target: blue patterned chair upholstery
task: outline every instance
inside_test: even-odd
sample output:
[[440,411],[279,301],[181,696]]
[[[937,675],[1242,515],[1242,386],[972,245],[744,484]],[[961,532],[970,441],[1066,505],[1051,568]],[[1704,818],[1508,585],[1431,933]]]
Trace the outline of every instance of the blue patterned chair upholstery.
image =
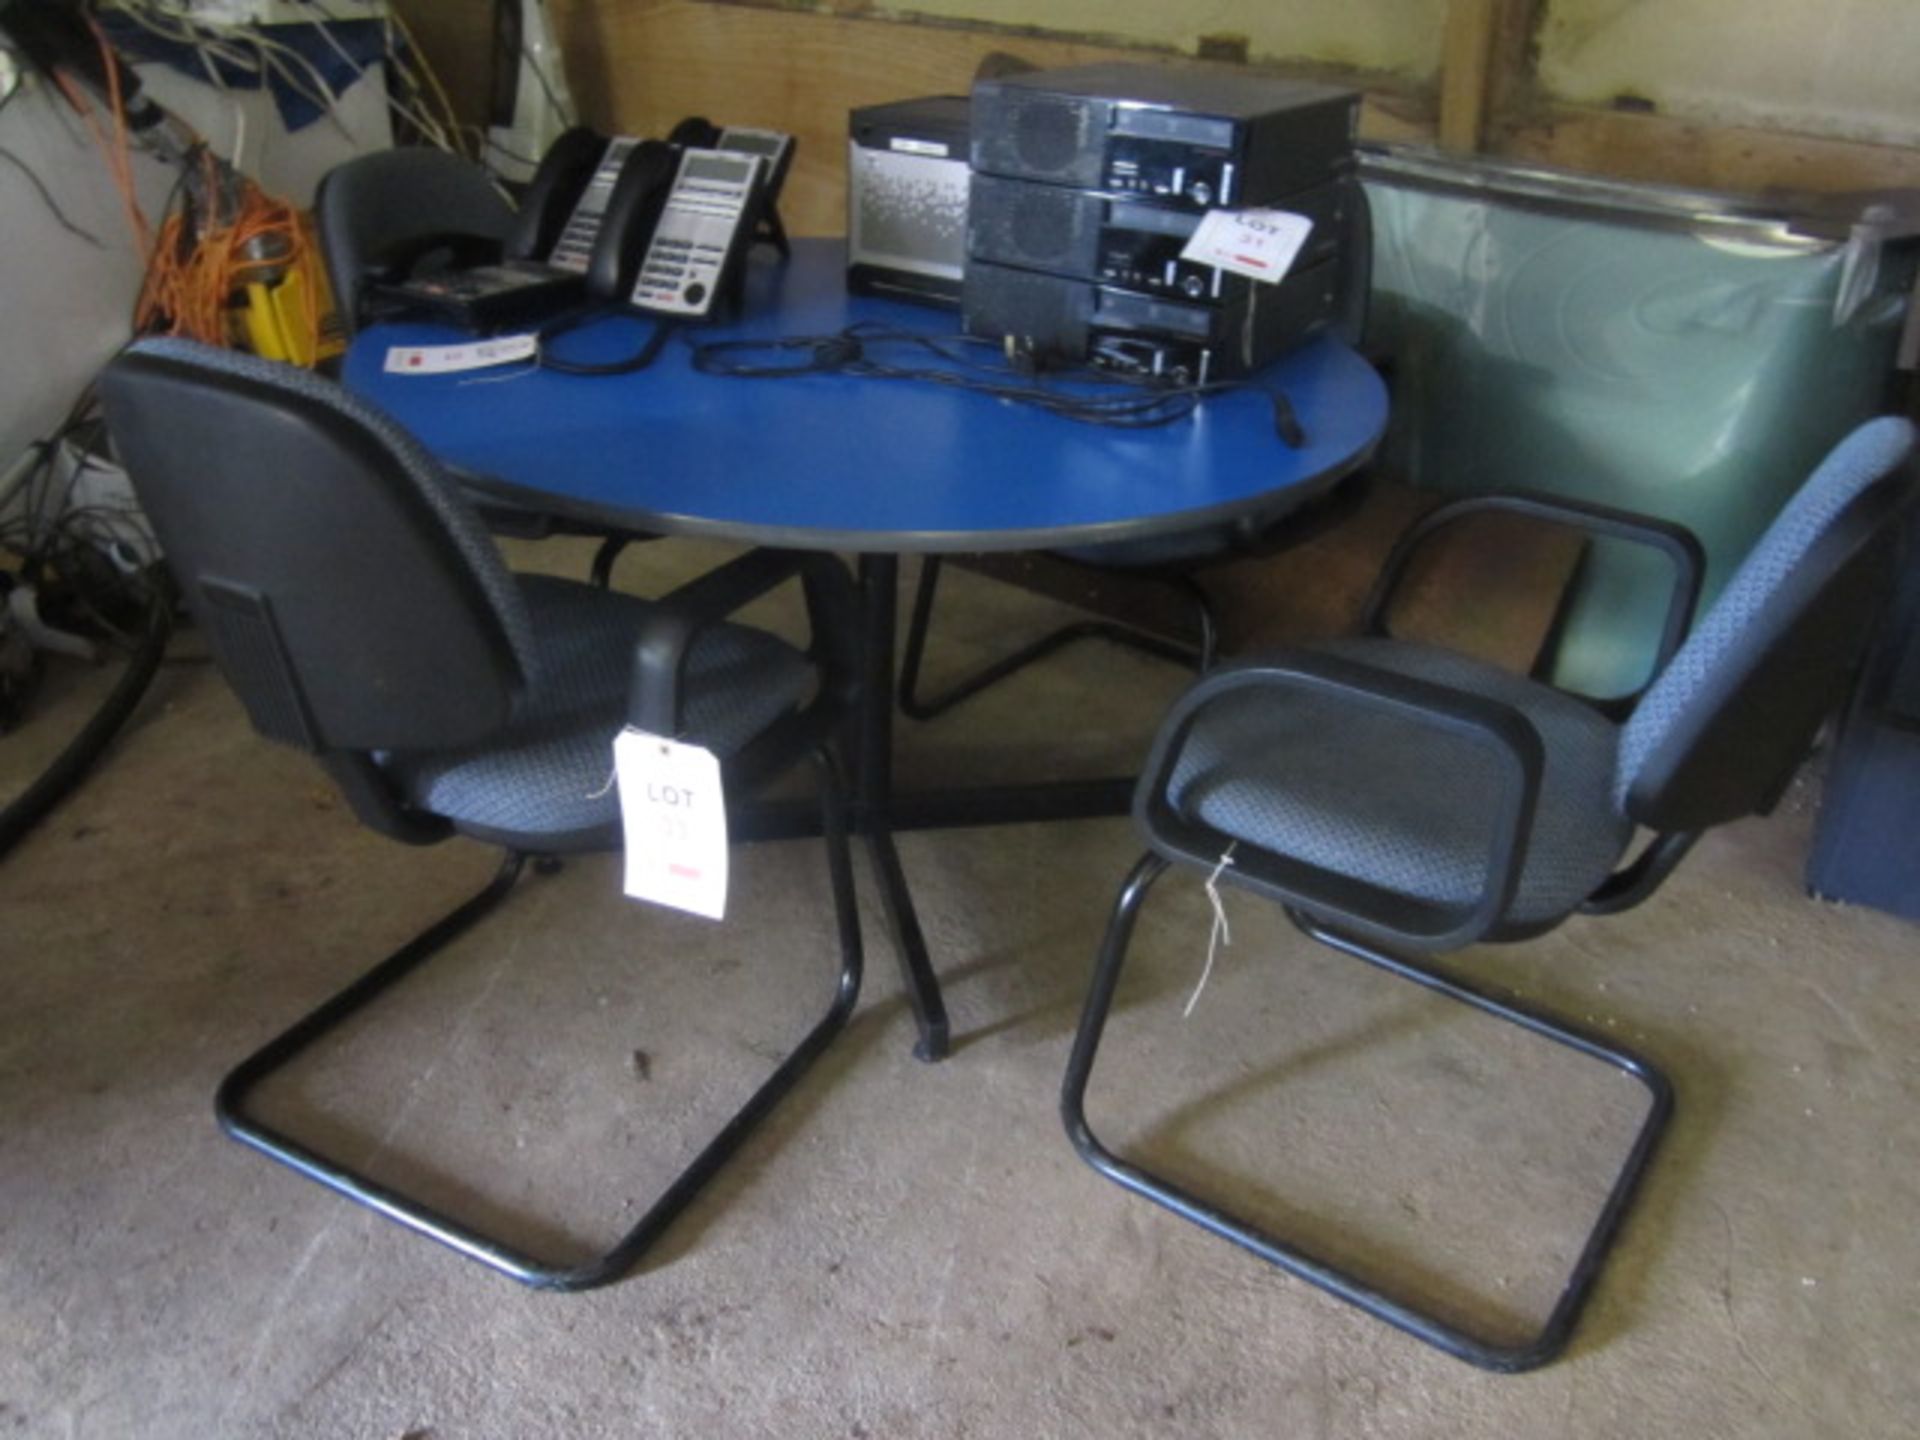
[[[1532,496],[1514,504],[1540,517],[1658,545],[1682,563],[1657,676],[1625,715],[1463,655],[1381,633],[1229,663],[1194,684],[1163,723],[1137,789],[1133,812],[1150,848],[1120,891],[1063,1088],[1063,1115],[1076,1149],[1108,1177],[1453,1355],[1504,1372],[1541,1365],[1562,1350],[1672,1104],[1669,1083],[1643,1058],[1405,955],[1536,936],[1574,913],[1612,914],[1650,896],[1706,827],[1771,809],[1845,691],[1888,594],[1898,559],[1900,513],[1914,494],[1915,427],[1900,418],[1867,422],[1836,447],[1783,510],[1705,615],[1686,633],[1698,576],[1669,526]],[[1554,1308],[1533,1338],[1516,1345],[1470,1333],[1332,1265],[1109,1151],[1087,1126],[1083,1096],[1136,918],[1151,885],[1171,865],[1209,873],[1278,903],[1305,933],[1343,952],[1634,1075],[1651,1095],[1644,1122]]]

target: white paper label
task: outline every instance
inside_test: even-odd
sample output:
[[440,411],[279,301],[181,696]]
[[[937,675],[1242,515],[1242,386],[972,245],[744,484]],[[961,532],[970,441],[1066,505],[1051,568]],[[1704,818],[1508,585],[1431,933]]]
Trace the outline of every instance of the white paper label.
[[535,335],[496,336],[482,341],[442,346],[393,346],[388,348],[384,368],[389,373],[440,374],[483,368],[534,358],[539,344]]
[[726,815],[718,758],[708,750],[627,727],[614,740],[614,757],[623,821],[626,855],[624,888],[627,895],[717,920],[724,918],[729,859]]
[[1294,213],[1269,209],[1248,209],[1236,211],[1212,210],[1205,215],[1182,251],[1183,258],[1269,283],[1278,282],[1287,272],[1312,229],[1311,219]]

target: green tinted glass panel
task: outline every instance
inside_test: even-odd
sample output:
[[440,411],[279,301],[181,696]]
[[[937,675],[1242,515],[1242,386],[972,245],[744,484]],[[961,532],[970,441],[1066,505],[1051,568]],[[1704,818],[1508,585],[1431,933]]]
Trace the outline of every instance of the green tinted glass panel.
[[[1436,184],[1429,159],[1415,184],[1385,161],[1368,164],[1376,250],[1369,343],[1392,358],[1393,415],[1383,462],[1416,485],[1457,493],[1535,489],[1667,517],[1691,527],[1709,554],[1708,601],[1824,451],[1857,421],[1884,407],[1914,267],[1910,245],[1853,258],[1850,314],[1835,320],[1848,247],[1711,212],[1702,197],[1613,185],[1587,195],[1576,182],[1555,196],[1538,175],[1460,164],[1461,185]],[[1628,545],[1594,546],[1577,580],[1554,677],[1589,693],[1625,693],[1644,679],[1666,594],[1664,567]]]

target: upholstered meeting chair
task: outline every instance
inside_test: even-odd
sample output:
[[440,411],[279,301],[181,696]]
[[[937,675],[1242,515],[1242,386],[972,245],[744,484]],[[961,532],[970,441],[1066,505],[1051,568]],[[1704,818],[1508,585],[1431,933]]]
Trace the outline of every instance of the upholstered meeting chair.
[[[342,328],[349,338],[377,318],[368,289],[379,278],[431,262],[450,267],[546,254],[569,211],[541,204],[531,191],[528,208],[516,211],[484,168],[460,156],[431,147],[407,146],[356,156],[327,172],[315,193],[315,224]],[[654,538],[651,534],[565,520],[494,499],[479,508],[482,518],[493,532],[531,539],[580,534],[604,540],[590,564],[593,583],[606,586],[620,552],[632,542]],[[606,141],[578,126],[556,141],[552,158],[563,164],[545,166],[535,186],[542,188],[589,173]]]
[[[459,490],[414,440],[365,402],[306,372],[177,340],[140,341],[108,367],[99,383],[114,440],[190,610],[259,734],[312,753],[365,824],[408,845],[463,837],[504,851],[496,876],[474,897],[235,1069],[218,1092],[217,1115],[229,1134],[342,1194],[527,1284],[561,1290],[604,1284],[630,1268],[841,1029],[857,997],[863,961],[839,778],[831,749],[855,681],[851,579],[833,558],[755,550],[653,603],[556,577],[512,575]],[[478,922],[511,892],[525,860],[620,847],[619,795],[609,784],[614,735],[627,725],[705,745],[719,756],[728,797],[742,796],[809,759],[816,777],[838,940],[838,976],[814,1027],[611,1250],[584,1264],[551,1264],[381,1183],[248,1113],[253,1087]],[[791,579],[803,583],[814,640],[808,651],[724,617]]]
[[[1451,1354],[1492,1370],[1517,1371],[1541,1364],[1563,1349],[1672,1105],[1669,1083],[1649,1062],[1611,1043],[1408,956],[1540,935],[1575,913],[1609,915],[1648,898],[1706,828],[1772,808],[1845,690],[1892,584],[1901,512],[1914,493],[1914,426],[1890,417],[1869,422],[1839,444],[1792,499],[1682,644],[1692,584],[1683,574],[1657,675],[1621,723],[1592,703],[1463,655],[1378,634],[1231,662],[1191,686],[1162,724],[1135,794],[1134,817],[1150,848],[1123,884],[1105,937],[1063,1086],[1062,1116],[1077,1151],[1108,1178]],[[1172,865],[1202,872],[1277,903],[1306,935],[1388,972],[1618,1068],[1648,1088],[1647,1113],[1558,1298],[1537,1335],[1516,1345],[1470,1333],[1109,1150],[1088,1126],[1084,1097],[1139,912],[1153,885]],[[1626,536],[1633,519],[1535,499],[1523,507]],[[1671,527],[1655,526],[1644,537],[1673,554]]]
[[408,146],[360,155],[335,167],[323,177],[315,195],[315,222],[326,267],[344,329],[351,336],[365,321],[366,283],[401,261],[422,259],[436,246],[451,251],[465,245],[469,264],[483,255],[496,260],[516,226],[517,212],[483,168],[457,155],[430,147]]

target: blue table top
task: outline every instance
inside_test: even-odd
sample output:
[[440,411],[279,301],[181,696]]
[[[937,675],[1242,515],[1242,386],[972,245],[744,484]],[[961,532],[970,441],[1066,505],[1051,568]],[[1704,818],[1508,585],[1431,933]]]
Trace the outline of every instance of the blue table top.
[[[936,384],[827,374],[781,379],[724,378],[695,371],[688,345],[671,341],[648,370],[619,377],[581,377],[523,366],[453,375],[388,374],[382,369],[389,345],[450,343],[464,337],[447,327],[414,323],[377,326],[356,337],[345,360],[344,383],[391,413],[441,459],[486,488],[577,518],[778,546],[873,551],[1037,550],[1146,538],[1242,519],[1276,518],[1354,468],[1370,454],[1386,423],[1386,390],[1375,372],[1342,342],[1322,337],[1289,354],[1256,378],[1288,395],[1307,437],[1296,450],[1277,437],[1269,400],[1251,391],[1207,397],[1189,417],[1146,431],[1100,427]],[[842,242],[798,240],[790,263],[756,257],[742,321],[684,332],[687,340],[832,334],[859,320],[937,335],[957,332],[957,313],[845,294]],[[555,348],[574,360],[608,360],[634,351],[652,322],[613,316],[563,338]]]

